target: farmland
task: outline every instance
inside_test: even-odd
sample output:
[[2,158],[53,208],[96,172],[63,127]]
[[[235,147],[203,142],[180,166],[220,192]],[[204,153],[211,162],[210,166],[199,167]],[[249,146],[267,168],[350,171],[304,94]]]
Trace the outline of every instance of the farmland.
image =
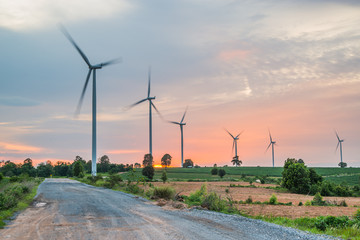
[[[243,180],[250,181],[255,181],[257,177],[266,176],[273,180],[280,179],[282,176],[283,167],[277,167],[274,168],[270,167],[224,167],[226,174],[222,181],[239,181]],[[210,173],[212,167],[203,167],[199,168],[167,168],[166,170],[169,181],[221,181],[218,175],[212,176]],[[360,168],[325,168],[315,167],[315,171],[329,181],[338,184],[345,183],[351,186],[359,185],[360,172]],[[155,168],[155,174],[154,179],[160,179],[162,173],[164,169],[162,168]],[[141,175],[141,169],[135,169],[135,173],[139,176]]]

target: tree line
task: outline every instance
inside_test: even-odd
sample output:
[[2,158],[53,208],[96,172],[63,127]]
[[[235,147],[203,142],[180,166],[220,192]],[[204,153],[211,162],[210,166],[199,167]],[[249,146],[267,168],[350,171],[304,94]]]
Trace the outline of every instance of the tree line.
[[[26,174],[31,177],[41,177],[60,176],[71,177],[75,176],[79,177],[84,176],[85,173],[91,173],[91,160],[86,161],[81,156],[76,156],[72,163],[68,162],[60,161],[53,163],[49,160],[43,163],[41,163],[35,168],[33,164],[33,160],[30,158],[25,159],[22,163],[17,164],[9,160],[1,162],[0,173],[5,176],[10,177],[14,176],[18,176],[22,174]],[[128,171],[134,168],[134,164],[121,164],[111,163],[109,158],[107,155],[103,155],[102,157],[98,159],[97,167],[98,173],[112,173],[123,172]]]

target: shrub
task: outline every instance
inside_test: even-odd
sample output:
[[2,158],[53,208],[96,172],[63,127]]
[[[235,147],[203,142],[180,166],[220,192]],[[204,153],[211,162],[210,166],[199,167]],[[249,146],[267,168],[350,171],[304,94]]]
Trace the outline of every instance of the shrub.
[[2,181],[3,177],[4,177],[2,173],[0,173],[0,181]]
[[303,203],[300,201],[298,205],[299,206],[303,206]]
[[317,192],[314,197],[312,201],[311,200],[311,205],[316,206],[325,206],[326,204],[319,192]]
[[341,200],[343,201],[340,201],[339,206],[346,207],[348,206],[345,200]]
[[119,175],[111,175],[107,178],[106,178],[104,186],[108,188],[112,188],[117,184],[118,184],[123,181],[121,176]]
[[227,187],[225,190],[226,193],[229,193],[229,189]]
[[154,175],[155,171],[154,167],[151,165],[147,165],[149,166],[145,166],[142,170],[142,175],[146,177],[151,180],[152,180]]
[[206,195],[203,199],[201,203],[201,206],[210,210],[217,211],[223,211],[225,208],[224,200],[223,202],[220,197],[215,192],[211,192],[211,193]]
[[285,162],[284,167],[284,169],[282,173],[282,186],[288,189],[292,192],[297,193],[308,193],[310,188],[311,183],[310,178],[310,172],[308,168],[302,163],[298,163],[297,160],[288,158]]
[[211,175],[217,175],[218,173],[218,169],[215,167],[211,169]]
[[355,220],[360,221],[360,209],[357,209],[357,210],[354,215],[355,216],[353,216]]
[[275,194],[272,194],[271,199],[270,197],[269,203],[270,205],[274,205],[278,204],[277,198]]
[[311,201],[307,200],[305,203],[305,206],[311,206]]
[[207,188],[205,184],[203,184],[200,189],[191,194],[187,197],[185,202],[190,205],[192,206],[195,205],[201,205],[202,198],[207,194]]
[[220,178],[224,178],[222,177],[226,175],[226,171],[223,169],[219,169],[218,174],[220,177]]
[[144,190],[140,188],[137,184],[129,184],[127,185],[125,190],[131,193],[136,194],[142,193]]
[[249,196],[246,200],[245,202],[248,204],[251,204],[253,201],[251,196]]
[[166,186],[162,187],[155,187],[153,191],[153,197],[156,198],[161,198],[169,200],[169,199],[173,199],[175,195],[175,191],[172,187]]
[[166,182],[168,178],[167,177],[166,171],[164,170],[162,174],[161,179],[163,182],[164,184]]

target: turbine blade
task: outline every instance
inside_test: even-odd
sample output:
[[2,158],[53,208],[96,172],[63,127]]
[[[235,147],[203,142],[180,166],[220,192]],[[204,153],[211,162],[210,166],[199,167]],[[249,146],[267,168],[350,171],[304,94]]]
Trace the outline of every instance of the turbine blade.
[[227,131],[230,136],[234,139],[234,137],[226,128],[225,131]]
[[180,125],[180,123],[173,121],[167,121],[170,123]]
[[336,136],[338,140],[339,142],[340,140],[340,139],[336,131],[335,132]]
[[102,67],[114,64],[119,63],[122,61],[121,58],[115,58],[117,59],[112,59],[112,60],[105,62],[104,62],[100,64]]
[[338,142],[335,152],[336,152],[340,144],[340,142]]
[[236,138],[240,136],[244,131],[243,129],[243,131],[239,133],[236,137]]
[[232,149],[232,154],[234,151],[235,143],[235,139],[233,142]]
[[188,107],[186,107],[186,109],[180,122],[181,123],[182,123],[184,119],[187,112]]
[[267,151],[270,147],[272,143],[270,143],[267,148],[265,152],[267,152]]
[[151,83],[150,85],[151,79],[151,67],[149,67],[148,76],[148,99],[150,96],[150,87]]
[[76,108],[75,116],[78,116],[79,115],[83,100],[84,96],[89,80],[92,70],[93,69],[89,69],[89,71],[84,85],[81,95],[80,99],[78,103],[77,110]]
[[161,114],[157,108],[156,107],[151,100],[149,100],[151,105],[152,105],[152,106],[156,111],[162,120],[164,120],[163,116]]
[[269,132],[270,142],[272,142],[272,137],[269,129]]
[[147,100],[148,99],[143,99],[129,106],[129,108],[131,108]]
[[77,50],[84,60],[89,67],[91,67],[91,65],[87,57],[79,47],[73,39],[66,29],[63,25],[59,25],[59,27],[62,32]]

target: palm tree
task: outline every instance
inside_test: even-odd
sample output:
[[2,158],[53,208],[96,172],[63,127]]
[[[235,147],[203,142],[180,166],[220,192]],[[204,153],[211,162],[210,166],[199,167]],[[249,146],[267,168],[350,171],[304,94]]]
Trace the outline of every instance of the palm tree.
[[240,157],[236,156],[234,157],[233,158],[231,162],[233,163],[234,166],[235,164],[236,167],[241,165],[242,163],[242,161],[238,159]]

